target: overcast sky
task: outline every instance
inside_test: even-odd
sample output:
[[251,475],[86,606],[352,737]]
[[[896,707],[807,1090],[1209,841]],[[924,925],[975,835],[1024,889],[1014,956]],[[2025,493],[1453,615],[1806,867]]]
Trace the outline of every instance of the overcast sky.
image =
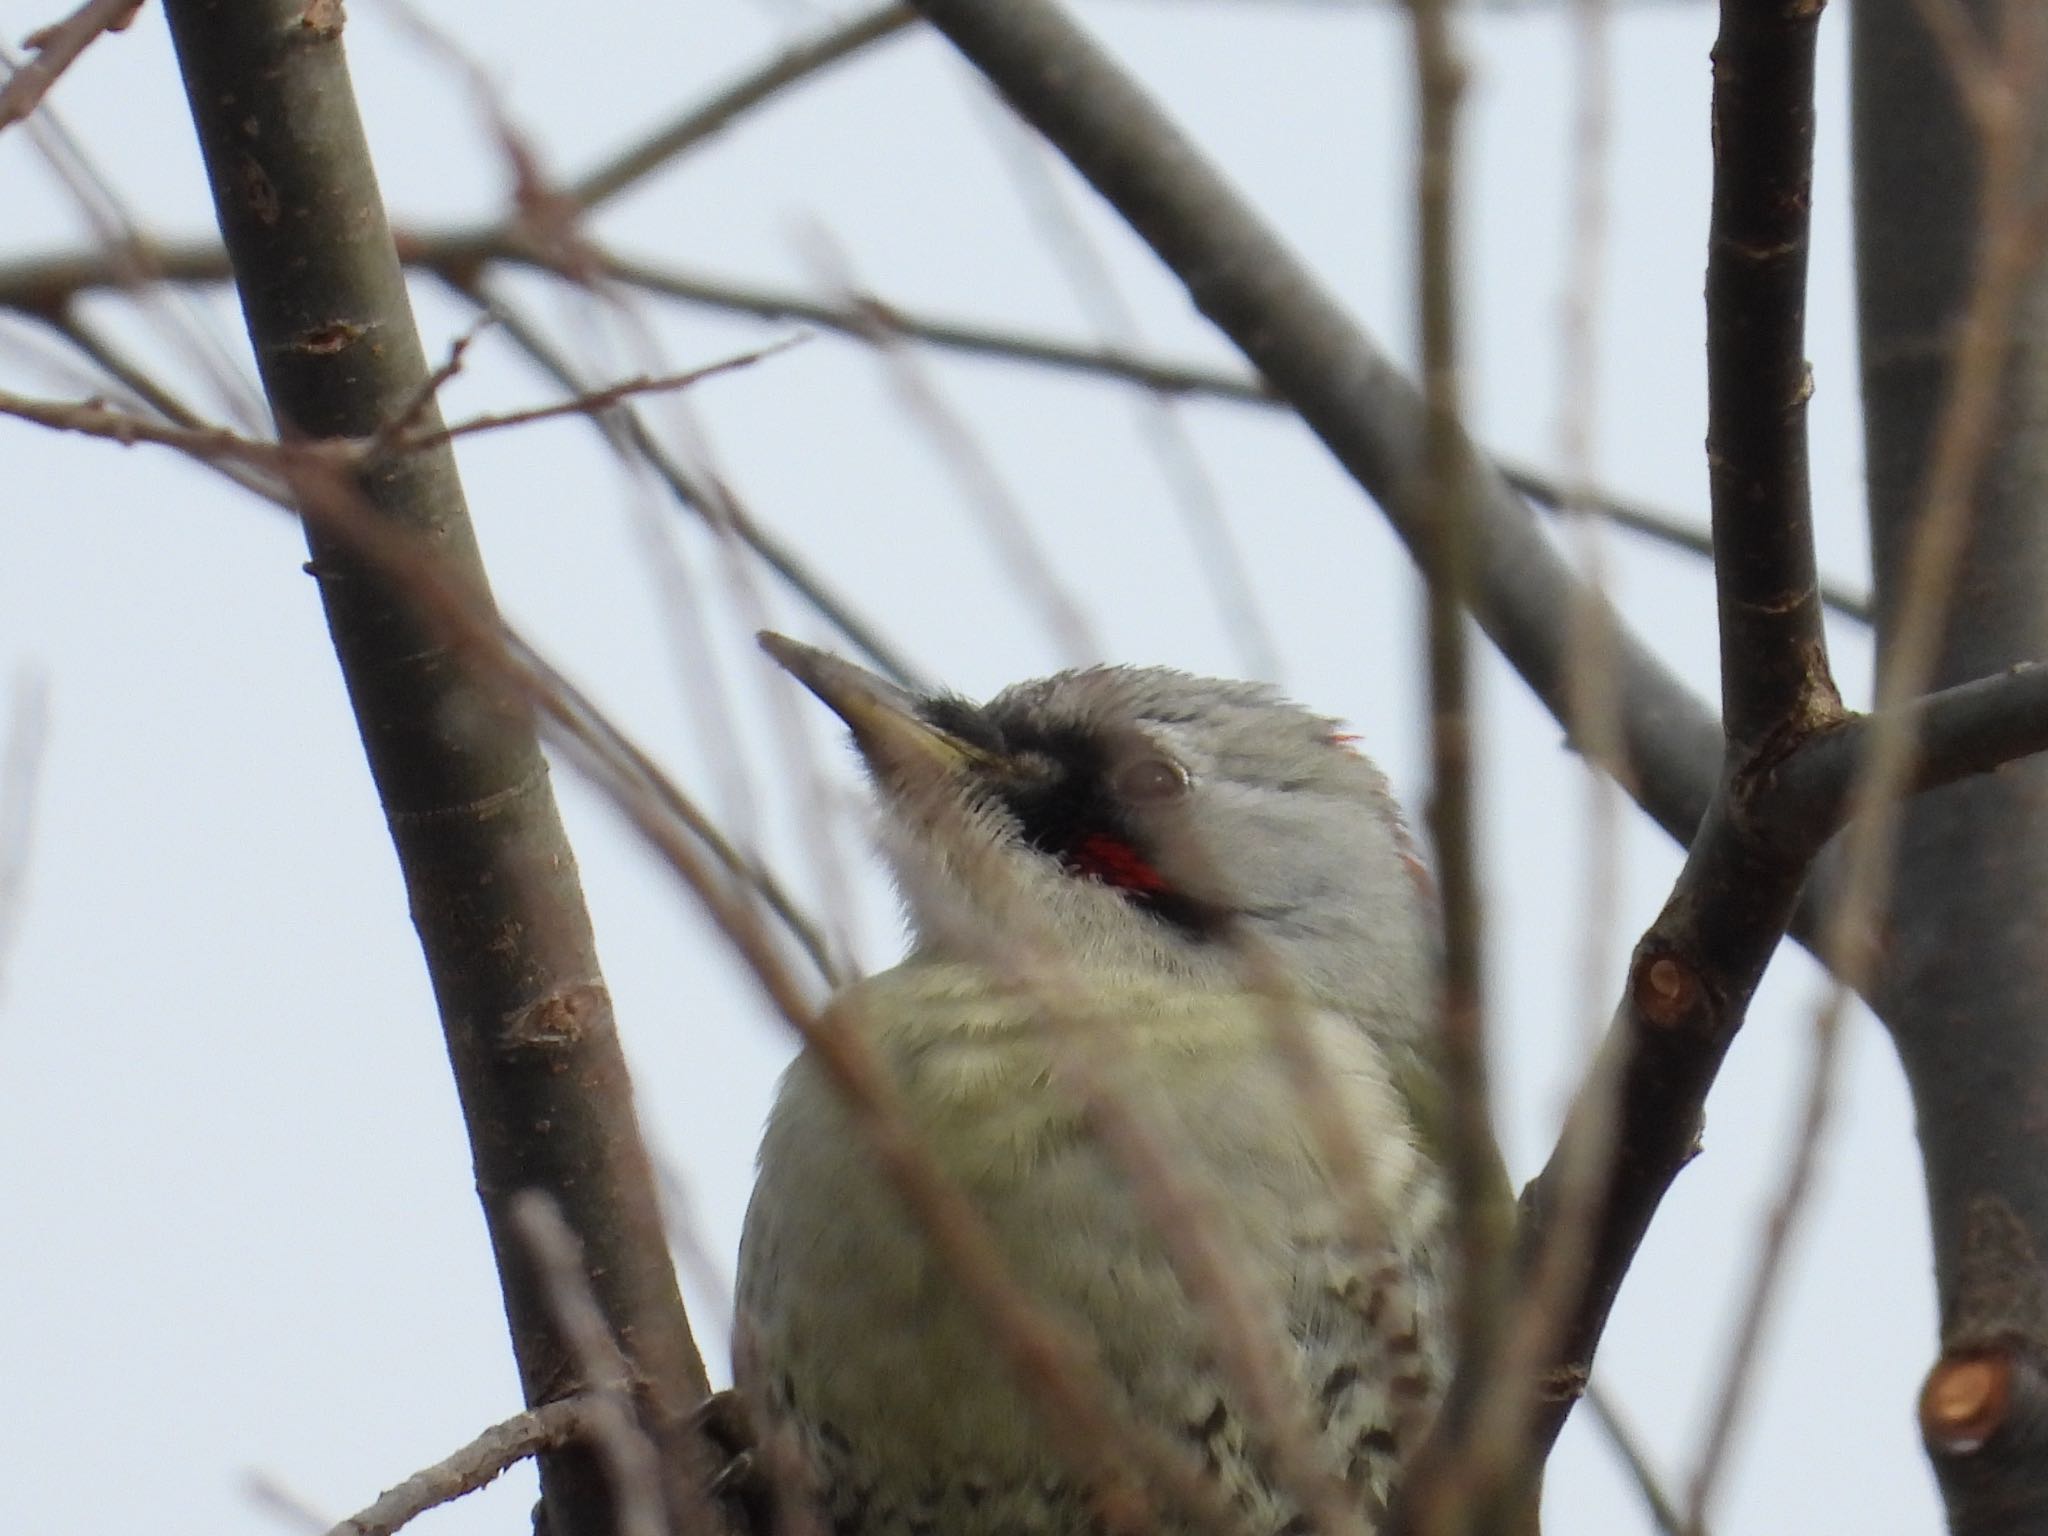
[[[289,1529],[245,1492],[257,1470],[334,1519],[520,1406],[454,1098],[402,893],[291,521],[162,451],[117,449],[0,422],[0,671],[40,678],[49,702],[29,885],[0,987],[0,1423],[13,1520],[38,1532]],[[510,616],[730,824],[751,831],[874,966],[899,948],[894,908],[864,846],[849,754],[751,651],[759,619],[830,644],[819,620],[723,552],[572,421],[468,440],[459,457],[493,577]],[[758,115],[599,215],[593,232],[631,255],[738,278],[816,286],[836,262],[903,307],[1085,336],[1086,319],[1022,203],[981,92],[943,44],[905,36]],[[1716,1529],[1931,1531],[1938,1517],[1910,1411],[1934,1333],[1923,1211],[1905,1093],[1883,1035],[1857,1019],[1822,1177]],[[797,544],[930,673],[975,696],[1079,659],[870,353],[824,337],[693,393],[694,424],[760,519]],[[1082,11],[1398,356],[1410,353],[1407,40],[1390,15],[1349,5],[1099,0]],[[558,774],[650,1134],[688,1192],[693,1318],[722,1377],[728,1283],[762,1113],[791,1041],[695,912],[593,793]],[[1614,220],[1598,307],[1597,459],[1603,481],[1704,517],[1702,310],[1710,7],[1644,6],[1615,24]],[[1272,412],[1210,403],[1180,413],[1231,526],[1289,692],[1353,723],[1413,807],[1424,789],[1416,585],[1400,547],[1307,434]],[[1253,666],[1218,615],[1135,399],[1116,386],[932,357],[929,376],[982,440],[1103,657],[1237,675]],[[1619,845],[1622,899],[1596,1010],[1582,985],[1588,793],[1554,726],[1503,667],[1487,665],[1483,749],[1492,990],[1504,1137],[1518,1177],[1547,1152],[1585,1033],[1677,868],[1672,847],[1631,812]],[[1600,1371],[1676,1481],[1691,1467],[1787,1139],[1819,983],[1801,956],[1779,962],[1711,1101],[1705,1152],[1666,1203],[1610,1329]],[[1474,430],[1507,454],[1558,462],[1570,116],[1568,23],[1540,13],[1474,19],[1464,262]],[[442,0],[432,17],[475,58],[551,173],[572,176],[830,14],[795,0],[555,7],[517,0]],[[437,226],[503,212],[506,166],[471,83],[384,4],[360,0],[348,49],[388,202],[402,223]],[[61,82],[54,111],[144,230],[205,235],[211,215],[162,17],[152,6]],[[1847,236],[1842,16],[1825,22],[1813,293],[1814,461],[1825,567],[1856,584],[1864,572]],[[609,373],[707,362],[789,330],[646,303],[634,325],[530,278],[512,285],[563,344]],[[1712,595],[1699,562],[1616,538],[1605,547],[1615,591],[1635,623],[1705,692],[1713,691]],[[189,342],[197,331],[248,372],[233,305],[214,290],[147,313],[109,299],[91,312],[216,415],[229,409]],[[1227,363],[1228,352],[1116,222],[1063,172],[1058,179],[1160,352]],[[0,260],[78,246],[90,228],[26,133],[0,134]],[[1599,1439],[1574,1423],[1549,1481],[1557,1529],[1624,1533],[1646,1524]],[[549,398],[549,382],[488,333],[447,393],[451,415]],[[88,391],[44,336],[0,320],[0,388],[72,396]],[[420,1527],[447,1534],[521,1529],[533,1482],[526,1470]],[[437,358],[470,317],[422,283],[419,319]],[[1839,634],[1838,670],[1861,703],[1866,646]],[[0,31],[16,42],[49,14],[4,0]],[[694,426],[672,402],[649,416],[675,442]]]

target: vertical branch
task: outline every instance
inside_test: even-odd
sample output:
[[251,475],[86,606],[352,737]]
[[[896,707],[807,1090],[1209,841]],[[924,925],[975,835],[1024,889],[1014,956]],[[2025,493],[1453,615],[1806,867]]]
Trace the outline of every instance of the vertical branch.
[[1813,385],[1803,349],[1814,130],[1813,75],[1820,0],[1722,0],[1720,32],[1713,53],[1714,186],[1706,286],[1709,405],[1708,445],[1725,732],[1738,761],[1786,730],[1821,723],[1840,711],[1828,670],[1812,533],[1805,412]]
[[[1714,177],[1707,271],[1708,452],[1724,722],[1731,771],[1739,787],[1772,770],[1786,750],[1841,717],[1841,704],[1829,670],[1813,539],[1806,420],[1813,384],[1803,348],[1815,125],[1813,87],[1820,0],[1722,0],[1714,62],[1713,124]],[[1802,1143],[1757,1268],[1689,1498],[1688,1529],[1703,1528],[1775,1289],[1785,1242],[1802,1203],[1832,1074],[1836,1033],[1825,1010],[1818,1022],[1810,1137]]]
[[[1467,1380],[1486,1382],[1497,1354],[1505,1294],[1506,1194],[1492,1133],[1485,1053],[1481,903],[1474,838],[1472,710],[1466,623],[1473,563],[1472,501],[1461,421],[1456,258],[1456,129],[1466,75],[1453,47],[1446,0],[1410,0],[1417,99],[1417,298],[1422,347],[1424,530],[1419,552],[1426,581],[1432,772],[1429,817],[1442,896],[1445,955],[1439,1055],[1448,1115],[1442,1147],[1453,1199],[1458,1265],[1455,1323],[1459,1365]],[[1457,1397],[1444,1410],[1456,1473],[1435,1479],[1419,1505],[1419,1529],[1432,1533],[1465,1531],[1492,1496],[1467,1445],[1469,1398]]]
[[[525,1188],[553,1195],[582,1240],[600,1307],[631,1359],[639,1407],[665,1455],[672,1504],[696,1530],[713,1528],[697,1496],[704,1461],[688,1418],[707,1386],[666,1252],[653,1184],[581,893],[527,707],[444,638],[383,564],[309,522],[313,572],[403,873],[454,1068],[526,1397],[535,1406],[578,1389],[576,1362],[510,1222],[510,1201]],[[322,0],[171,0],[165,5],[254,350],[279,431],[286,439],[368,438],[419,401],[428,376],[339,44],[341,9]],[[451,456],[445,445],[375,462],[356,476],[355,491],[380,528],[418,540],[454,585],[490,614],[490,594]],[[600,1536],[613,1528],[607,1484],[588,1452],[568,1449],[543,1458],[541,1484],[555,1536]],[[418,425],[439,426],[430,405]]]

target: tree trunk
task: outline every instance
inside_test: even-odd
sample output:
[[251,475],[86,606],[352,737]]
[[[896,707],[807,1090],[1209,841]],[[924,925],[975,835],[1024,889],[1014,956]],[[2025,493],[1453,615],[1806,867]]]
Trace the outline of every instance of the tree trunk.
[[[2048,800],[2048,761],[2036,758],[1917,797],[1904,810],[1896,886],[1873,1000],[1894,1037],[1914,1097],[1925,1165],[1941,1310],[1941,1354],[1922,1402],[1922,1424],[1956,1533],[2034,1533],[2048,1525],[2048,1176]],[[1965,309],[1980,270],[1985,145],[1915,0],[1856,0],[1851,8],[1856,229],[1866,441],[1881,659],[1897,634]],[[2019,291],[1997,414],[1935,659],[1931,686],[1945,687],[2048,655],[2048,376],[2042,322],[2048,319],[2048,267],[2036,261]],[[1968,16],[1996,49],[2004,12],[2019,16],[2032,1],[1963,0],[1948,10]],[[2029,161],[2048,136],[2048,97],[2037,84],[2012,98],[2027,123]]]

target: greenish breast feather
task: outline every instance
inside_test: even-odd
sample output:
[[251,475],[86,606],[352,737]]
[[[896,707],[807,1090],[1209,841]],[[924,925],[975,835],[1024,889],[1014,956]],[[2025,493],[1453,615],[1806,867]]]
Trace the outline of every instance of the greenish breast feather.
[[[1441,1392],[1444,1369],[1443,1188],[1395,1069],[1356,1021],[1305,1006],[1296,1014],[1363,1168],[1363,1188],[1340,1199],[1288,1068],[1275,1049],[1276,1004],[1262,996],[1095,978],[1072,1005],[998,985],[972,966],[911,963],[851,987],[833,1003],[834,1022],[865,1034],[891,1069],[920,1142],[975,1203],[1018,1281],[1087,1340],[1133,1416],[1180,1442],[1260,1534],[1304,1527],[1218,1370],[1207,1321],[1191,1304],[1123,1169],[1094,1135],[1062,1036],[1083,1031],[1100,1085],[1131,1104],[1183,1188],[1210,1220],[1315,1428],[1327,1470],[1382,1498],[1409,1437]],[[737,1364],[743,1390],[811,1462],[821,1509],[840,1536],[1086,1535],[1083,1501],[975,1315],[881,1177],[822,1072],[806,1056],[791,1067],[772,1114],[742,1248]]]

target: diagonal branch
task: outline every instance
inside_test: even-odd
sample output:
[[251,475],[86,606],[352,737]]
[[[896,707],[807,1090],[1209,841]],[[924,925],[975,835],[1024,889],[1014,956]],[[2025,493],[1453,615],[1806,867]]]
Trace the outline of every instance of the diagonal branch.
[[104,33],[125,31],[141,8],[142,0],[86,0],[73,12],[60,21],[30,34],[25,43],[37,56],[15,69],[0,85],[0,131],[30,115],[59,78],[95,40]]
[[576,207],[587,209],[609,201],[657,172],[677,157],[725,130],[746,113],[830,68],[905,30],[917,17],[908,5],[890,2],[856,14],[829,27],[742,75],[707,99],[693,105],[572,183],[562,194]]
[[444,1459],[409,1476],[361,1510],[330,1528],[325,1536],[389,1536],[429,1510],[487,1486],[517,1462],[589,1437],[590,1399],[573,1396],[521,1413],[488,1429]]

